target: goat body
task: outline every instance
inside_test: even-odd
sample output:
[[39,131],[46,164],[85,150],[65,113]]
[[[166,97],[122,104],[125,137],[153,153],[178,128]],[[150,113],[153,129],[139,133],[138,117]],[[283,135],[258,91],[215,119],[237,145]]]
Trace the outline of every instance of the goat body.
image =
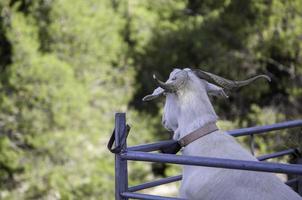
[[[180,197],[192,200],[288,200],[301,200],[302,198],[274,175],[266,172],[259,172],[240,170],[192,166],[183,166],[183,178],[180,190]],[[162,122],[166,128],[174,131],[174,139],[178,140],[193,131],[203,126],[207,123],[216,123],[217,117],[209,99],[208,94],[225,94],[221,88],[199,78],[189,69],[181,70],[176,68],[170,75],[169,79],[166,84],[177,78],[177,73],[185,71],[188,73],[188,82],[174,93],[167,93]],[[198,139],[182,149],[182,155],[199,156],[232,159],[258,161],[231,136],[219,130]]]
[[[266,172],[259,172],[206,167],[184,166],[183,169],[183,180],[181,184],[180,196],[192,200],[204,199],[207,200],[295,200],[301,199],[295,192],[282,182],[274,175]],[[244,149],[237,143],[233,137],[222,131],[216,131],[201,138],[193,142],[182,151],[183,155],[200,156],[231,159],[245,160],[258,161],[248,151]]]

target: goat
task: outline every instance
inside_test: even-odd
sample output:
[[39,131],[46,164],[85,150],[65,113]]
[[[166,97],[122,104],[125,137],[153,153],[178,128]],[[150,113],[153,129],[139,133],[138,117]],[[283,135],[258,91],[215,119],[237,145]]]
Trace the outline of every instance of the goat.
[[[218,118],[210,101],[209,95],[221,95],[227,97],[224,88],[229,90],[247,85],[260,77],[270,80],[268,76],[262,75],[243,81],[231,81],[210,73],[199,70],[185,68],[187,69],[175,69],[171,72],[168,80],[163,82],[154,77],[159,87],[155,89],[153,93],[143,98],[145,102],[156,98],[162,95],[166,96],[162,121],[164,127],[174,132],[173,139],[179,140],[193,131],[210,123],[216,123]],[[183,177],[180,189],[179,196],[186,199],[195,200],[294,200],[301,200],[302,198],[274,175],[270,173],[228,169],[193,166],[183,166]],[[231,136],[221,130],[217,130],[190,143],[181,150],[183,155],[198,156],[232,159],[258,161]]]

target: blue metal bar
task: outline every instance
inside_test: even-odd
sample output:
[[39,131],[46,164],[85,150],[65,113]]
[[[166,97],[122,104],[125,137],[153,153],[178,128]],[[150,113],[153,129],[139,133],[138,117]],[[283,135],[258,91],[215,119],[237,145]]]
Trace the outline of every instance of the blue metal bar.
[[279,173],[292,174],[302,175],[302,165],[288,164],[270,163],[266,163],[254,161],[248,161],[228,159],[214,158],[194,156],[187,156],[169,155],[158,153],[147,153],[143,152],[127,151],[129,152],[122,153],[121,156],[123,159],[132,160],[152,162],[160,162],[177,164],[190,165],[201,166],[222,168],[235,169],[247,170],[258,171]]
[[274,158],[280,157],[286,155],[295,154],[297,151],[297,149],[290,149],[286,150],[270,154],[264,155],[257,157],[258,160],[261,161],[269,159]]
[[182,179],[182,175],[177,175],[179,176],[174,176],[165,178],[158,180],[153,181],[145,183],[135,186],[129,187],[128,190],[130,192],[134,192],[145,189],[157,186],[164,184],[165,184],[178,181]]
[[[145,189],[158,186],[160,185],[178,181],[182,180],[182,175],[176,175],[178,176],[174,176],[160,179],[161,180],[157,180],[145,183],[135,186],[133,186],[129,188],[128,189],[129,192],[134,192]],[[293,154],[297,152],[297,149],[290,149],[266,155],[263,155],[256,158],[260,161],[267,160],[267,159],[279,157],[285,155]],[[293,184],[297,183],[298,179],[293,179],[286,182],[284,183],[290,186]]]
[[[292,128],[302,126],[302,120],[295,120],[293,121],[283,122],[270,125],[260,126],[245,128],[226,131],[229,134],[235,137],[244,136],[246,135],[259,134],[271,131],[283,129],[288,128]],[[170,146],[170,145],[175,143],[177,141],[173,140],[163,140],[165,141],[161,141],[153,143],[138,145],[130,147],[129,146],[127,150],[132,151],[136,151],[149,152],[159,150],[160,148]]]
[[129,192],[123,192],[121,195],[121,196],[129,198],[137,199],[152,200],[186,200],[182,198],[170,197],[166,197],[154,195],[145,194]]
[[[123,192],[127,191],[128,185],[127,163],[127,160],[122,159],[120,154],[115,154],[115,199],[118,200],[125,200],[129,199],[119,195]],[[125,145],[121,148],[123,152],[126,148],[126,130],[127,132],[126,125],[126,118],[125,113],[116,113],[115,118],[115,143],[116,147],[120,145]]]
[[[155,187],[161,185],[178,181],[182,180],[182,175],[176,175],[178,176],[174,176],[165,178],[158,180],[145,183],[135,186],[129,187],[128,190],[130,192],[135,192],[141,190],[147,189],[153,187]],[[298,183],[298,179],[296,178],[289,180],[284,183],[291,187]]]
[[294,121],[290,121],[278,123],[270,125],[260,126],[246,128],[238,129],[228,131],[226,132],[235,137],[241,136],[254,134],[258,134],[271,131],[283,129],[287,128],[291,128],[298,127],[302,126],[302,120],[292,120]]
[[138,151],[147,152],[159,150],[160,148],[169,146],[177,142],[174,140],[163,140],[165,141],[161,141],[154,143],[145,144],[133,146],[127,148],[127,150],[132,151]]

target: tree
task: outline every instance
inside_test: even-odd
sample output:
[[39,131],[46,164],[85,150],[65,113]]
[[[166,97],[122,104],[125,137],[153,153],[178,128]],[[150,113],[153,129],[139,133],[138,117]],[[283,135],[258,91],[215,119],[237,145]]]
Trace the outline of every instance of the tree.
[[1,124],[0,150],[1,154],[0,165],[1,196],[5,199],[42,199],[46,198],[63,199],[85,199],[110,198],[114,196],[113,175],[113,157],[103,149],[113,127],[114,111],[127,111],[127,104],[132,93],[132,84],[134,72],[127,57],[127,45],[123,40],[123,29],[126,21],[114,9],[110,1],[75,1],[71,5],[70,1],[15,1],[4,1],[0,3],[3,13],[1,24],[1,43],[6,45],[1,46],[1,62],[0,108],[1,112],[0,120]]

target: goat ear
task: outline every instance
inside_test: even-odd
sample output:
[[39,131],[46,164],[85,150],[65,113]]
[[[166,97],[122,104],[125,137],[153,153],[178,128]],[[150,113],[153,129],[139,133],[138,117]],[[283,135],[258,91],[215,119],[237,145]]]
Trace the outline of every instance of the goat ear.
[[145,96],[142,100],[145,101],[149,101],[154,99],[162,95],[163,95],[164,91],[165,90],[160,87],[158,87],[152,92],[154,93]]
[[223,89],[223,88],[220,87],[215,85],[208,82],[207,82],[206,86],[206,90],[209,95],[216,96],[222,96],[228,98],[228,96]]

